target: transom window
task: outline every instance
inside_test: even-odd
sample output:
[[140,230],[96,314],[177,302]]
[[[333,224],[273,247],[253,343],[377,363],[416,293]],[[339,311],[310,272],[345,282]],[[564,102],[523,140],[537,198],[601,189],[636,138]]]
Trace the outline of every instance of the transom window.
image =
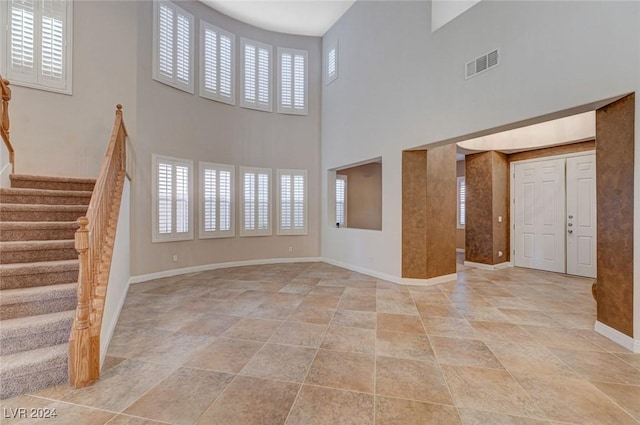
[[246,39],[241,39],[242,75],[242,92],[240,106],[248,108],[271,112],[272,110],[272,89],[271,85],[272,73],[272,57],[273,47],[269,45]]
[[278,112],[282,113],[302,115],[308,114],[307,87],[307,73],[308,51],[278,48]]
[[235,105],[235,36],[231,33],[216,27],[204,21],[200,21],[200,96],[225,103]]

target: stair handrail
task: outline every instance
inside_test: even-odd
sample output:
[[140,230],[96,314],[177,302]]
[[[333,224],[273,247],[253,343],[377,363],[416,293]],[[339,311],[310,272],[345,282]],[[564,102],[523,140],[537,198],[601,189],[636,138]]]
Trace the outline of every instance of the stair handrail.
[[12,173],[15,173],[15,152],[10,137],[9,100],[10,102],[12,95],[10,87],[9,89],[10,82],[0,75],[1,106],[0,119],[0,134],[9,153],[9,162],[11,163]]
[[75,317],[69,341],[69,383],[76,388],[87,386],[99,378],[100,360],[100,336],[104,307],[120,205],[126,172],[126,146],[127,134],[122,115],[122,107],[119,103],[116,108],[115,119],[108,147],[92,195],[86,215],[77,220],[79,227],[75,235],[75,247],[79,255],[78,299]]

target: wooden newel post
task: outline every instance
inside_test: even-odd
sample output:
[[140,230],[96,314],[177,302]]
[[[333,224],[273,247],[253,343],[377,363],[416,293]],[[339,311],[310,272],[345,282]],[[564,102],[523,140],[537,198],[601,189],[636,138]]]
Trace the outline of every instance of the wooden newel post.
[[86,217],[80,217],[77,221],[80,227],[75,234],[75,248],[79,255],[79,261],[80,267],[79,272],[77,294],[78,302],[75,321],[71,333],[69,349],[69,381],[71,385],[77,388],[86,386],[91,383],[90,365],[95,354],[92,350],[90,342],[90,306],[91,274],[88,254],[89,244],[89,233],[87,226],[89,222]]

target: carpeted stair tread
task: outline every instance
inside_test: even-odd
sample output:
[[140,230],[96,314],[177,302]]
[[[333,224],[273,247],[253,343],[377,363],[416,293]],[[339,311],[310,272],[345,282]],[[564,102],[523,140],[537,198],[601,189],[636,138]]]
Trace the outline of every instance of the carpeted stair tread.
[[0,203],[0,219],[4,221],[73,221],[87,213],[87,205],[59,205],[37,204],[18,204]]
[[7,355],[15,353],[29,351],[48,346],[56,345],[68,342],[71,328],[75,314],[74,310],[66,311],[34,316],[18,318],[0,321],[0,355]]
[[4,320],[23,317],[46,314],[75,309],[77,302],[77,282],[54,285],[12,289],[7,289],[0,291],[0,320]]
[[72,282],[78,280],[79,263],[77,259],[73,260],[48,261],[29,263],[22,263],[0,264],[0,289],[4,290],[31,287],[60,284]]
[[0,263],[8,264],[9,263],[22,263],[44,261],[50,261],[72,259],[77,258],[78,254],[74,247],[76,242],[72,239],[65,240],[46,240],[24,241],[0,241]]
[[46,240],[69,239],[73,238],[78,226],[77,221],[11,221],[4,221],[0,223],[0,239],[4,241]]
[[95,183],[95,179],[62,177],[28,175],[10,174],[11,187],[16,188],[27,188],[63,190],[93,190]]
[[0,200],[5,203],[11,203],[16,204],[20,203],[35,204],[50,204],[83,205],[88,205],[92,195],[92,191],[66,190],[32,189],[33,188],[4,188],[0,190]]
[[68,378],[68,343],[56,345],[23,352],[0,356],[0,381],[2,381],[2,387],[0,391],[0,398],[5,399],[17,395],[64,383]]

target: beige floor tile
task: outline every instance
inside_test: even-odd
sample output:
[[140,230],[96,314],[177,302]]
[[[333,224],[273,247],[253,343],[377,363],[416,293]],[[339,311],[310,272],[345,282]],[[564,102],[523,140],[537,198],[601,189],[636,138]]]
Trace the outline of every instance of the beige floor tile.
[[480,306],[470,305],[468,306],[457,307],[463,317],[470,321],[479,321],[500,322],[505,323],[510,321],[498,308],[494,307]]
[[330,325],[355,327],[367,329],[375,329],[376,325],[377,317],[375,312],[348,310],[336,310]]
[[[44,424],[61,425],[105,425],[116,413],[97,409],[60,402],[53,402],[42,410],[31,411],[27,408],[27,419],[20,421],[19,425],[40,425]],[[4,418],[1,423],[5,425]]]
[[229,327],[227,331],[222,334],[223,337],[259,341],[266,342],[281,326],[284,322],[283,321],[251,318],[243,318],[236,323]]
[[115,330],[107,351],[107,355],[115,357],[129,358],[134,357],[144,351],[148,348],[160,343],[164,338],[168,337],[173,333],[169,331],[137,328],[126,326],[121,326],[119,323]]
[[285,322],[280,328],[271,338],[268,342],[318,348],[322,342],[322,340],[327,329],[327,325],[323,325],[295,322]]
[[435,357],[428,337],[424,335],[406,333],[378,331],[376,335],[376,354],[389,357],[428,361],[435,361]]
[[374,399],[373,395],[335,389],[318,387],[304,384],[299,395],[286,421],[286,425],[374,425]]
[[305,383],[318,385],[341,389],[372,393],[374,389],[374,380],[375,358],[373,355],[343,352],[320,349],[317,354],[312,364],[307,377]]
[[383,397],[378,396],[376,399],[376,425],[422,425],[426,424],[437,425],[451,425],[462,424],[458,415],[454,407],[422,402],[417,401]]
[[462,318],[461,313],[457,310],[453,304],[449,304],[441,303],[443,304],[432,303],[416,302],[416,306],[420,315],[428,317],[443,317],[458,318]]
[[558,322],[540,311],[536,310],[513,309],[501,308],[499,310],[508,318],[510,322],[520,325],[530,325],[557,328],[562,327]]
[[604,351],[604,349],[581,336],[581,335],[570,330],[557,328],[551,328],[538,326],[520,325],[523,330],[532,336],[541,344],[548,347],[569,349],[585,351]]
[[467,338],[477,338],[477,334],[466,319],[435,317],[423,317],[423,322],[428,336],[441,336]]
[[297,294],[275,293],[265,298],[264,302],[272,304],[282,304],[296,306],[296,307],[303,301],[305,297],[301,295]]
[[279,293],[288,293],[293,294],[306,295],[310,293],[313,287],[304,285],[292,284],[291,283],[286,285],[281,289],[280,288]]
[[637,420],[640,422],[640,386],[635,386],[591,381],[591,383],[630,414]]
[[176,369],[173,365],[152,363],[134,359],[130,359],[118,365],[101,375],[100,380],[87,387],[75,390],[64,396],[63,401],[76,404],[108,410],[115,412],[120,412],[172,373]]
[[0,400],[0,415],[2,425],[14,425],[29,418],[30,409],[44,409],[54,402],[51,400],[29,395],[20,395],[8,399]]
[[551,351],[578,373],[590,380],[633,385],[640,386],[640,371],[634,368],[611,353],[595,352],[585,352],[553,348]]
[[399,332],[423,334],[425,333],[420,317],[416,315],[392,314],[377,312],[377,330],[382,331]]
[[504,369],[503,366],[484,342],[478,340],[438,337],[431,337],[430,340],[436,356],[437,361],[442,364],[447,364],[465,366],[472,366],[497,369]]
[[219,336],[241,319],[239,317],[213,314],[201,314],[190,322],[187,323],[177,331],[180,333],[215,336]]
[[452,399],[439,366],[436,363],[376,356],[376,394],[385,396],[443,404],[453,405]]
[[616,352],[615,354],[616,356],[637,369],[640,369],[640,354],[620,353]]
[[410,290],[412,297],[416,304],[420,303],[423,304],[429,304],[450,305],[450,300],[445,294],[438,290],[437,292],[422,292],[418,290]]
[[402,300],[383,298],[378,297],[376,301],[376,311],[379,313],[389,313],[407,315],[419,315],[414,301],[410,298]]
[[457,409],[464,425],[549,425],[552,423],[547,421],[521,417],[512,416],[470,409]]
[[343,310],[350,310],[363,311],[376,312],[376,298],[368,296],[363,297],[353,296],[343,296],[337,306],[338,309]]
[[278,304],[269,304],[265,303],[257,306],[250,311],[242,315],[249,317],[266,319],[279,320],[286,320],[296,308],[295,306]]
[[545,419],[544,415],[531,399],[507,371],[501,370],[443,365],[442,369],[452,394],[455,405],[460,408],[468,408],[516,416],[532,417],[538,419]]
[[126,415],[121,414],[112,418],[106,425],[165,425],[165,423],[155,421],[148,419],[142,418]]
[[178,425],[192,425],[206,409],[222,392],[233,379],[235,375],[199,369],[187,368],[180,368],[152,389],[126,409],[123,413]]
[[259,350],[264,343],[258,342],[234,339],[219,338],[207,346],[201,349],[190,357],[184,366],[213,370],[215,371],[236,373],[240,371],[245,365]]
[[496,342],[487,342],[488,346],[509,372],[515,372],[537,374],[548,374],[572,377],[579,377],[568,365],[551,352],[548,348],[539,346],[522,345],[514,343]]
[[340,295],[309,295],[299,304],[309,307],[321,308],[330,309],[335,309],[340,301]]
[[[56,386],[47,388],[31,393],[31,395],[48,399],[55,400],[61,400],[66,395],[75,389],[68,384],[63,384]],[[101,371],[102,374],[106,373],[111,367],[105,368],[106,362],[107,361],[105,358],[105,363]],[[122,362],[120,360],[117,364],[113,364],[112,367],[115,367],[118,364]],[[121,359],[123,361],[127,359]],[[0,405],[2,404],[0,400]]]
[[337,286],[316,286],[310,291],[309,295],[329,295],[338,296],[342,295],[345,290],[345,287]]
[[326,325],[329,324],[333,317],[335,310],[331,309],[324,309],[304,306],[300,306],[295,310],[289,318],[288,321],[292,321]]
[[590,425],[614,424],[618,425],[637,424],[635,420],[586,380],[549,375],[537,375],[513,374],[518,381],[549,419],[579,424]]
[[196,425],[254,425],[283,424],[300,388],[300,384],[296,384],[262,379],[252,377],[238,376],[227,388],[223,394],[209,407],[198,421]]
[[375,354],[376,334],[375,330],[352,327],[335,326],[331,325],[328,329],[321,345],[321,348],[328,349],[363,353],[370,354]]
[[296,382],[302,382],[304,379],[316,353],[316,349],[274,344],[269,343],[264,345],[260,351],[245,366],[240,373],[246,375],[269,379]]
[[210,344],[214,339],[214,337],[199,335],[193,335],[174,333],[136,356],[135,359],[159,363],[166,363],[178,366],[181,365],[197,351],[202,348]]
[[531,345],[540,345],[540,343],[530,335],[523,330],[517,325],[511,323],[507,323],[480,321],[469,321],[470,324],[476,332],[478,339],[485,341],[508,342]]

